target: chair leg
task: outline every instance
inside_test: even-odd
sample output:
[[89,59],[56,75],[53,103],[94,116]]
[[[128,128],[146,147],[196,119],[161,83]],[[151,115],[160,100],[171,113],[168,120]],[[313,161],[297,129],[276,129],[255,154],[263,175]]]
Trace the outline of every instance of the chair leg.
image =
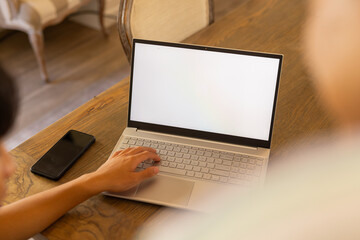
[[105,0],[99,0],[99,21],[103,35],[106,37],[108,36],[108,34],[105,28],[104,23],[104,16],[105,4]]
[[36,58],[39,66],[41,78],[46,82],[49,82],[49,79],[48,74],[46,68],[44,54],[44,46],[43,33],[41,32],[37,32],[33,33],[28,33],[29,39],[31,44]]

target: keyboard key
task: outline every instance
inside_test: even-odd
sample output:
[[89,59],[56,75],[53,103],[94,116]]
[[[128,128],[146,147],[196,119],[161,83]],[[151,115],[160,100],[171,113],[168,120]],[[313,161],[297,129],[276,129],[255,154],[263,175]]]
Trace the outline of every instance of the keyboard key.
[[195,175],[195,177],[200,178],[202,178],[203,174],[198,172],[196,172]]
[[201,168],[197,166],[194,166],[193,169],[193,171],[198,172],[200,172]]
[[166,146],[166,150],[171,151],[173,150],[173,146]]
[[160,154],[166,155],[167,153],[167,151],[165,150],[160,150]]
[[201,161],[206,161],[206,157],[202,156],[200,156],[199,159]]
[[233,156],[225,155],[220,155],[220,158],[226,160],[233,160]]
[[197,161],[191,161],[191,165],[196,166],[200,163]]
[[158,149],[163,150],[167,147],[164,145],[160,145],[159,144]]
[[200,162],[199,165],[201,167],[205,167],[206,166],[206,162]]
[[230,171],[230,166],[226,166],[218,164],[216,164],[215,167],[217,169],[226,171]]
[[183,162],[185,164],[190,164],[191,161],[188,159],[184,159]]
[[179,169],[184,169],[185,167],[185,165],[183,164],[178,164],[177,167]]
[[209,172],[214,175],[224,176],[228,177],[226,176],[229,176],[229,172],[225,171],[218,170],[214,169],[211,169]]
[[175,161],[175,157],[167,157],[167,160],[171,162],[174,162]]
[[162,166],[160,166],[159,169],[162,172],[170,173],[180,175],[184,175],[186,174],[186,170],[179,169],[166,167]]
[[187,170],[192,170],[193,167],[190,165],[186,165],[185,168]]
[[180,152],[181,150],[181,148],[179,147],[174,147],[173,151],[176,152]]
[[211,157],[212,153],[210,152],[205,152],[204,155],[206,157]]
[[209,168],[207,168],[203,167],[201,170],[202,173],[209,173]]
[[183,157],[185,159],[190,159],[191,155],[190,157],[190,154],[184,154]]
[[178,152],[174,154],[176,155],[175,156],[180,158],[183,157],[183,153]]
[[161,165],[167,167],[169,164],[169,162],[162,162]]
[[158,147],[158,144],[153,143],[149,146],[155,149],[159,148]]
[[192,149],[190,149],[189,152],[189,154],[193,155],[196,154],[196,150]]
[[177,163],[182,163],[183,159],[181,158],[176,158],[175,161]]
[[233,167],[239,167],[240,165],[240,163],[238,162],[233,162]]
[[189,150],[187,148],[183,148],[182,150],[181,148],[181,153],[188,153]]
[[211,176],[211,174],[203,174],[203,179],[210,180]]
[[186,175],[192,177],[194,176],[194,172],[192,171],[188,171],[187,170]]
[[236,167],[231,167],[231,172],[233,172],[237,173],[238,172],[238,168]]
[[222,160],[220,159],[215,159],[215,163],[220,164],[222,163]]
[[210,168],[214,168],[215,166],[215,164],[211,163],[207,163],[207,167]]
[[223,165],[231,166],[232,164],[232,162],[227,160],[223,160],[223,164],[222,162]]
[[203,156],[204,155],[204,151],[202,151],[198,150],[196,154],[200,156]]
[[264,163],[260,160],[257,160],[256,163],[259,167],[260,166]]
[[169,167],[174,168],[176,168],[177,164],[178,163],[171,162],[169,165]]
[[169,156],[175,156],[175,152],[172,152],[170,151],[166,154]]
[[206,161],[210,163],[214,163],[215,159],[211,157],[209,157],[209,159],[208,157]]
[[191,158],[193,160],[198,160],[198,156],[196,155],[192,155]]

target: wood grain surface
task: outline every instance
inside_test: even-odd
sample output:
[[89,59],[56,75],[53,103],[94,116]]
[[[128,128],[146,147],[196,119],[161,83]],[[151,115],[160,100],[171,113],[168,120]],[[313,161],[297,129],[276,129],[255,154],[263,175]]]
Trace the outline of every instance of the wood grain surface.
[[[288,0],[259,0],[248,1],[211,26],[186,40],[189,43],[285,54],[279,94],[277,110],[273,135],[272,156],[280,152],[282,146],[295,139],[302,136],[309,136],[323,129],[330,129],[334,123],[322,110],[302,62],[301,51],[301,33],[305,18],[305,8],[304,1]],[[95,170],[107,159],[126,125],[128,96],[128,78],[127,78],[58,121],[49,127],[25,142],[11,152],[18,165],[18,169],[15,175],[10,179],[8,195],[4,203],[9,203],[24,197],[44,190],[68,181],[88,172]],[[159,210],[160,206],[112,198],[98,195],[79,205],[69,212],[42,233],[50,239],[127,239],[132,238],[141,225],[153,214]],[[29,170],[31,165],[41,156],[69,129],[73,129],[86,132],[95,136],[97,141],[85,154],[65,175],[60,181],[54,182],[31,174]]]

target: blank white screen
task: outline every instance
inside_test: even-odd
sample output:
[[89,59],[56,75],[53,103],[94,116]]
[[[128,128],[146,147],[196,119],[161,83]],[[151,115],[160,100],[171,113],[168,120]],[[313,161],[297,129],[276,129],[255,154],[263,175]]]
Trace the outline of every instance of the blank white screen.
[[134,59],[130,120],[175,127],[243,137],[267,141],[269,137],[279,63],[279,59],[235,54],[173,47],[136,43]]

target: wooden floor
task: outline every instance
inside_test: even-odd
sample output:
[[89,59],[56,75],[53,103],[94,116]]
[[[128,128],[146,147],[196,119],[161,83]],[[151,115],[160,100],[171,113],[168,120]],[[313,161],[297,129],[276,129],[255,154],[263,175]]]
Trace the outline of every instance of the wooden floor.
[[[6,146],[11,149],[95,96],[129,75],[130,68],[120,43],[115,26],[110,29],[110,35],[107,40],[99,32],[67,20],[62,23],[45,30],[45,56],[51,83],[44,83],[40,78],[38,67],[26,34],[21,32],[15,32],[2,39],[0,43],[0,64],[15,78],[19,88],[19,93],[21,101],[20,108],[16,124],[12,131],[5,139]],[[228,13],[235,7],[241,4],[245,0],[215,0],[215,21]]]

